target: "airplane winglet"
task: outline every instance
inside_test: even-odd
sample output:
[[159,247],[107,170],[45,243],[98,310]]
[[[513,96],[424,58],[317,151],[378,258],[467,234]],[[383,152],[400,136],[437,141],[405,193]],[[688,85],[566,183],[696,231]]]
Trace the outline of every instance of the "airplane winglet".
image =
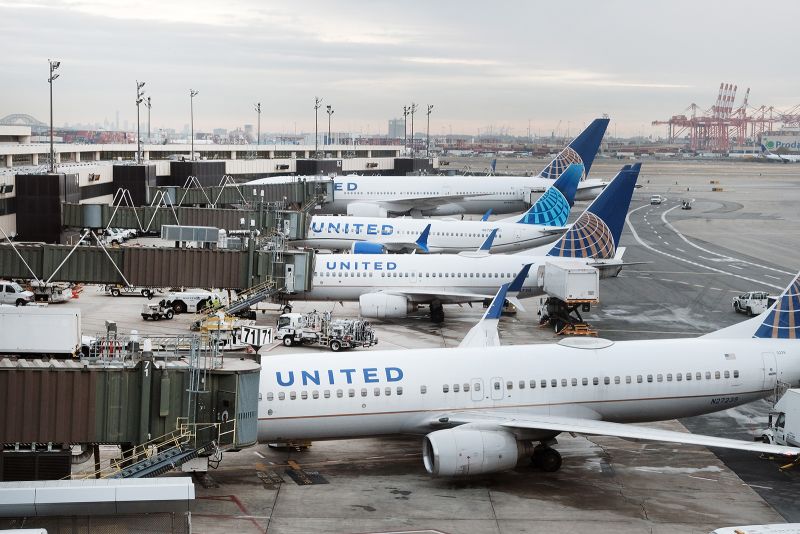
[[508,291],[515,293],[519,292],[522,288],[524,283],[525,278],[527,278],[529,272],[532,264],[525,264],[515,278],[509,285]]
[[498,231],[498,228],[494,228],[483,243],[479,248],[478,251],[489,252]]
[[492,214],[493,210],[492,208],[489,208],[485,214],[484,214],[480,220],[486,222],[484,221],[488,221],[490,215]]
[[497,328],[506,298],[508,290],[510,284],[506,283],[501,286],[481,320],[472,328],[462,340],[458,347],[468,347],[483,348],[501,345]]
[[422,232],[418,238],[415,243],[419,250],[424,251],[422,252],[428,253],[429,251],[428,245],[427,243],[431,227],[431,224],[429,223]]

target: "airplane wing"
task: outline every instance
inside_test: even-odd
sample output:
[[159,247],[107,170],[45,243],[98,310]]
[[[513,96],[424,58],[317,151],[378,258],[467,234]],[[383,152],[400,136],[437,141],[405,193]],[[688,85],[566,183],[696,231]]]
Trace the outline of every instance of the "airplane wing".
[[379,205],[388,212],[393,213],[404,214],[409,212],[414,209],[419,210],[432,209],[442,205],[461,201],[467,198],[486,196],[490,196],[490,192],[485,194],[455,195],[447,195],[423,197],[403,198],[388,200],[363,201],[364,203]]
[[467,292],[453,291],[424,291],[404,290],[400,291],[396,290],[381,291],[387,294],[404,296],[413,302],[426,302],[434,299],[438,299],[445,303],[463,303],[479,301],[492,298],[495,295],[489,294],[484,294]]
[[[658,429],[641,425],[625,424],[589,419],[551,415],[499,413],[493,415],[475,412],[462,412],[446,417],[447,423],[456,425],[473,424],[484,425],[494,423],[497,427],[520,431],[530,430],[535,431],[552,431],[558,433],[565,432],[586,435],[600,435],[642,440],[683,444],[732,449],[794,457],[800,455],[800,448],[776,445],[759,442],[716,437],[691,433]],[[440,416],[438,421],[445,420]]]

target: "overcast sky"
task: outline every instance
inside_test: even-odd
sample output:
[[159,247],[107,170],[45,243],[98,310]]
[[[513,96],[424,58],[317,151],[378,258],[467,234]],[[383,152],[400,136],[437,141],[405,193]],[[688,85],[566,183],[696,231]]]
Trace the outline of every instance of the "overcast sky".
[[[573,134],[593,118],[607,112],[618,135],[664,133],[664,127],[652,128],[649,122],[683,112],[693,101],[705,109],[713,105],[720,82],[737,83],[740,103],[745,87],[751,87],[750,104],[787,109],[800,103],[800,70],[792,67],[797,43],[796,23],[800,18],[800,2],[690,1],[454,1],[171,0],[0,0],[0,116],[23,112],[48,121],[47,58],[61,59],[60,77],[55,83],[55,124],[113,120],[118,109],[121,120],[135,121],[135,80],[144,80],[152,102],[152,126],[182,128],[189,120],[189,88],[195,88],[195,129],[201,130],[255,123],[254,102],[263,102],[262,131],[314,131],[314,96],[334,106],[333,130],[386,133],[388,118],[401,116],[403,104],[435,105],[431,120],[431,134],[484,131],[490,126],[524,136],[530,120],[532,132],[545,134],[558,127]],[[424,131],[424,112],[415,120],[416,131]],[[324,108],[320,112],[320,129],[328,128]]]

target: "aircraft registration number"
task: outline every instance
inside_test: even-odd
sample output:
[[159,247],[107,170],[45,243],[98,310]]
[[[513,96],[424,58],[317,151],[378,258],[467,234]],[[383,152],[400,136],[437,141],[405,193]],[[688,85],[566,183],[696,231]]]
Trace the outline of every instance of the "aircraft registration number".
[[732,396],[730,397],[720,397],[711,399],[711,405],[723,405],[736,403],[740,398],[737,396]]

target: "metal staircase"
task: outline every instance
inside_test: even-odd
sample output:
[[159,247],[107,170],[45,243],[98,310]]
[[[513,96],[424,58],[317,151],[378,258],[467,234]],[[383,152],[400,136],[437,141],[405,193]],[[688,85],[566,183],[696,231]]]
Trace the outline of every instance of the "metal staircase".
[[251,306],[261,302],[277,292],[274,281],[270,280],[247,289],[238,294],[238,298],[227,306],[222,308],[221,311],[228,315],[234,315],[251,307]]

